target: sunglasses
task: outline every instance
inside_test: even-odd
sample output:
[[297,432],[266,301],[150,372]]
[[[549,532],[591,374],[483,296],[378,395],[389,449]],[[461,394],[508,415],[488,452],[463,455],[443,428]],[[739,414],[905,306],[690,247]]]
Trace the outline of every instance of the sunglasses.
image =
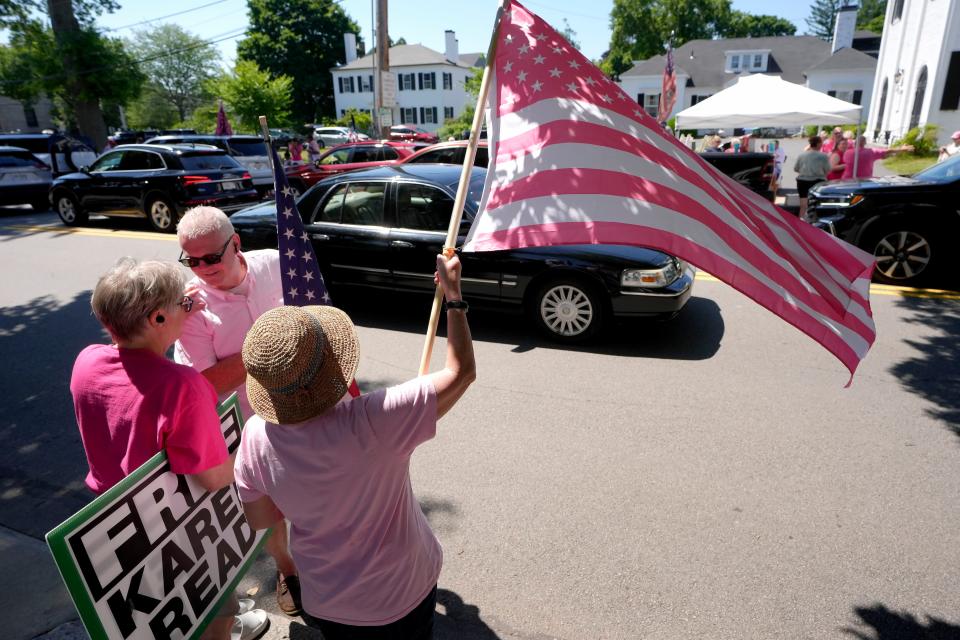
[[183,252],[181,250],[181,257],[177,259],[180,263],[188,267],[193,268],[199,266],[202,262],[208,265],[214,265],[220,263],[232,239],[232,235],[223,246],[219,253],[209,254],[199,257],[183,256]]

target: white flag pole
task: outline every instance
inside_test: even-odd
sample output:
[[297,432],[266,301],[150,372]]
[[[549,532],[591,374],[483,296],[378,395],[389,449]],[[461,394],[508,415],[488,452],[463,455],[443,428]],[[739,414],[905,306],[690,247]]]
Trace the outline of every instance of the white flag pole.
[[[486,62],[480,85],[476,109],[474,115],[463,165],[443,252],[449,259],[454,253],[471,174],[473,168],[485,111],[484,107],[487,99],[501,20],[508,0],[500,0],[499,6],[495,19],[493,33],[488,50]],[[419,375],[425,375],[428,371],[438,324],[442,298],[442,288],[437,284],[419,367]]]

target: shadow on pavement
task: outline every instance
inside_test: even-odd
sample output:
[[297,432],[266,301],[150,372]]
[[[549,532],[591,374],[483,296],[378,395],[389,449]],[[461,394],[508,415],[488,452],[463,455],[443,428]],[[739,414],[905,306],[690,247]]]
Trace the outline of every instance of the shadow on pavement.
[[[592,342],[580,345],[564,345],[541,336],[528,318],[519,312],[502,311],[472,306],[470,310],[470,328],[474,340],[514,345],[513,353],[523,353],[537,348],[554,349],[631,357],[695,360],[710,359],[718,351],[725,329],[719,306],[708,298],[692,297],[678,316],[669,320],[641,319],[620,320],[609,325],[602,335]],[[426,333],[432,298],[395,294],[388,292],[361,293],[351,290],[338,289],[332,294],[336,304],[348,313],[358,326],[422,334]],[[442,316],[438,336],[446,335]]]
[[905,322],[916,323],[937,331],[937,335],[905,341],[918,352],[915,356],[893,366],[890,371],[908,391],[923,397],[934,404],[925,411],[932,418],[946,422],[946,426],[960,438],[960,394],[956,393],[960,385],[960,306],[956,301],[918,298],[902,298],[897,301],[898,306],[910,311],[912,315]]
[[927,615],[922,622],[910,613],[893,611],[879,603],[869,607],[856,607],[854,611],[860,619],[857,628],[842,628],[845,633],[859,640],[960,640],[960,626]]
[[88,468],[75,420],[69,388],[72,365],[79,351],[90,344],[107,341],[90,310],[89,291],[79,294],[66,305],[51,296],[40,296],[23,305],[0,308],[0,360],[7,369],[4,393],[0,405],[0,525],[42,539],[44,534],[88,503],[93,497],[83,483]]

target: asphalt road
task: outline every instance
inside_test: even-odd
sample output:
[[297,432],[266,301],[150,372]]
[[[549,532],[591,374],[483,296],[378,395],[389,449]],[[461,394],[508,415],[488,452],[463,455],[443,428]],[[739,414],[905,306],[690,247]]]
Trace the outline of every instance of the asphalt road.
[[[620,324],[594,346],[564,349],[534,336],[519,317],[471,310],[480,376],[466,396],[440,424],[437,438],[417,450],[412,472],[415,491],[444,547],[438,638],[500,639],[871,638],[960,638],[957,596],[960,583],[960,350],[960,296],[921,298],[877,288],[872,298],[879,339],[848,389],[845,369],[814,342],[722,283],[701,277],[686,310],[672,322]],[[97,277],[121,254],[173,260],[178,252],[173,238],[140,232],[135,224],[100,223],[83,233],[66,233],[52,214],[29,216],[10,209],[0,219],[0,360],[5,368],[0,429],[0,526],[38,538],[89,500],[82,483],[86,468],[67,387],[73,358],[85,345],[105,339],[89,310],[88,297]],[[376,294],[339,300],[358,323],[362,352],[358,381],[365,390],[415,376],[428,307]],[[260,561],[243,589],[270,590],[269,564]],[[17,606],[17,580],[7,575],[5,606]],[[294,621],[289,638],[313,637],[307,627]],[[28,230],[36,222],[54,224],[52,233]],[[443,339],[435,347],[434,367],[443,359]]]

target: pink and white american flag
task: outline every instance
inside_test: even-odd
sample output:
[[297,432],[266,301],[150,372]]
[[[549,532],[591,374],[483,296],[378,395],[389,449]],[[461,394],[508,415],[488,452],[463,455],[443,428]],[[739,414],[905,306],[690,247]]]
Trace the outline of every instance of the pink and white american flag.
[[658,108],[658,122],[662,124],[668,120],[673,109],[676,103],[676,77],[672,52],[672,47],[668,47],[664,72]]
[[464,251],[484,251],[536,246],[596,243],[645,246],[676,255],[722,280],[810,336],[836,356],[853,374],[876,337],[869,301],[869,287],[874,257],[798,220],[711,167],[669,135],[626,94],[540,18],[513,0],[507,2],[497,35],[487,115],[490,161],[478,217],[471,228]]

